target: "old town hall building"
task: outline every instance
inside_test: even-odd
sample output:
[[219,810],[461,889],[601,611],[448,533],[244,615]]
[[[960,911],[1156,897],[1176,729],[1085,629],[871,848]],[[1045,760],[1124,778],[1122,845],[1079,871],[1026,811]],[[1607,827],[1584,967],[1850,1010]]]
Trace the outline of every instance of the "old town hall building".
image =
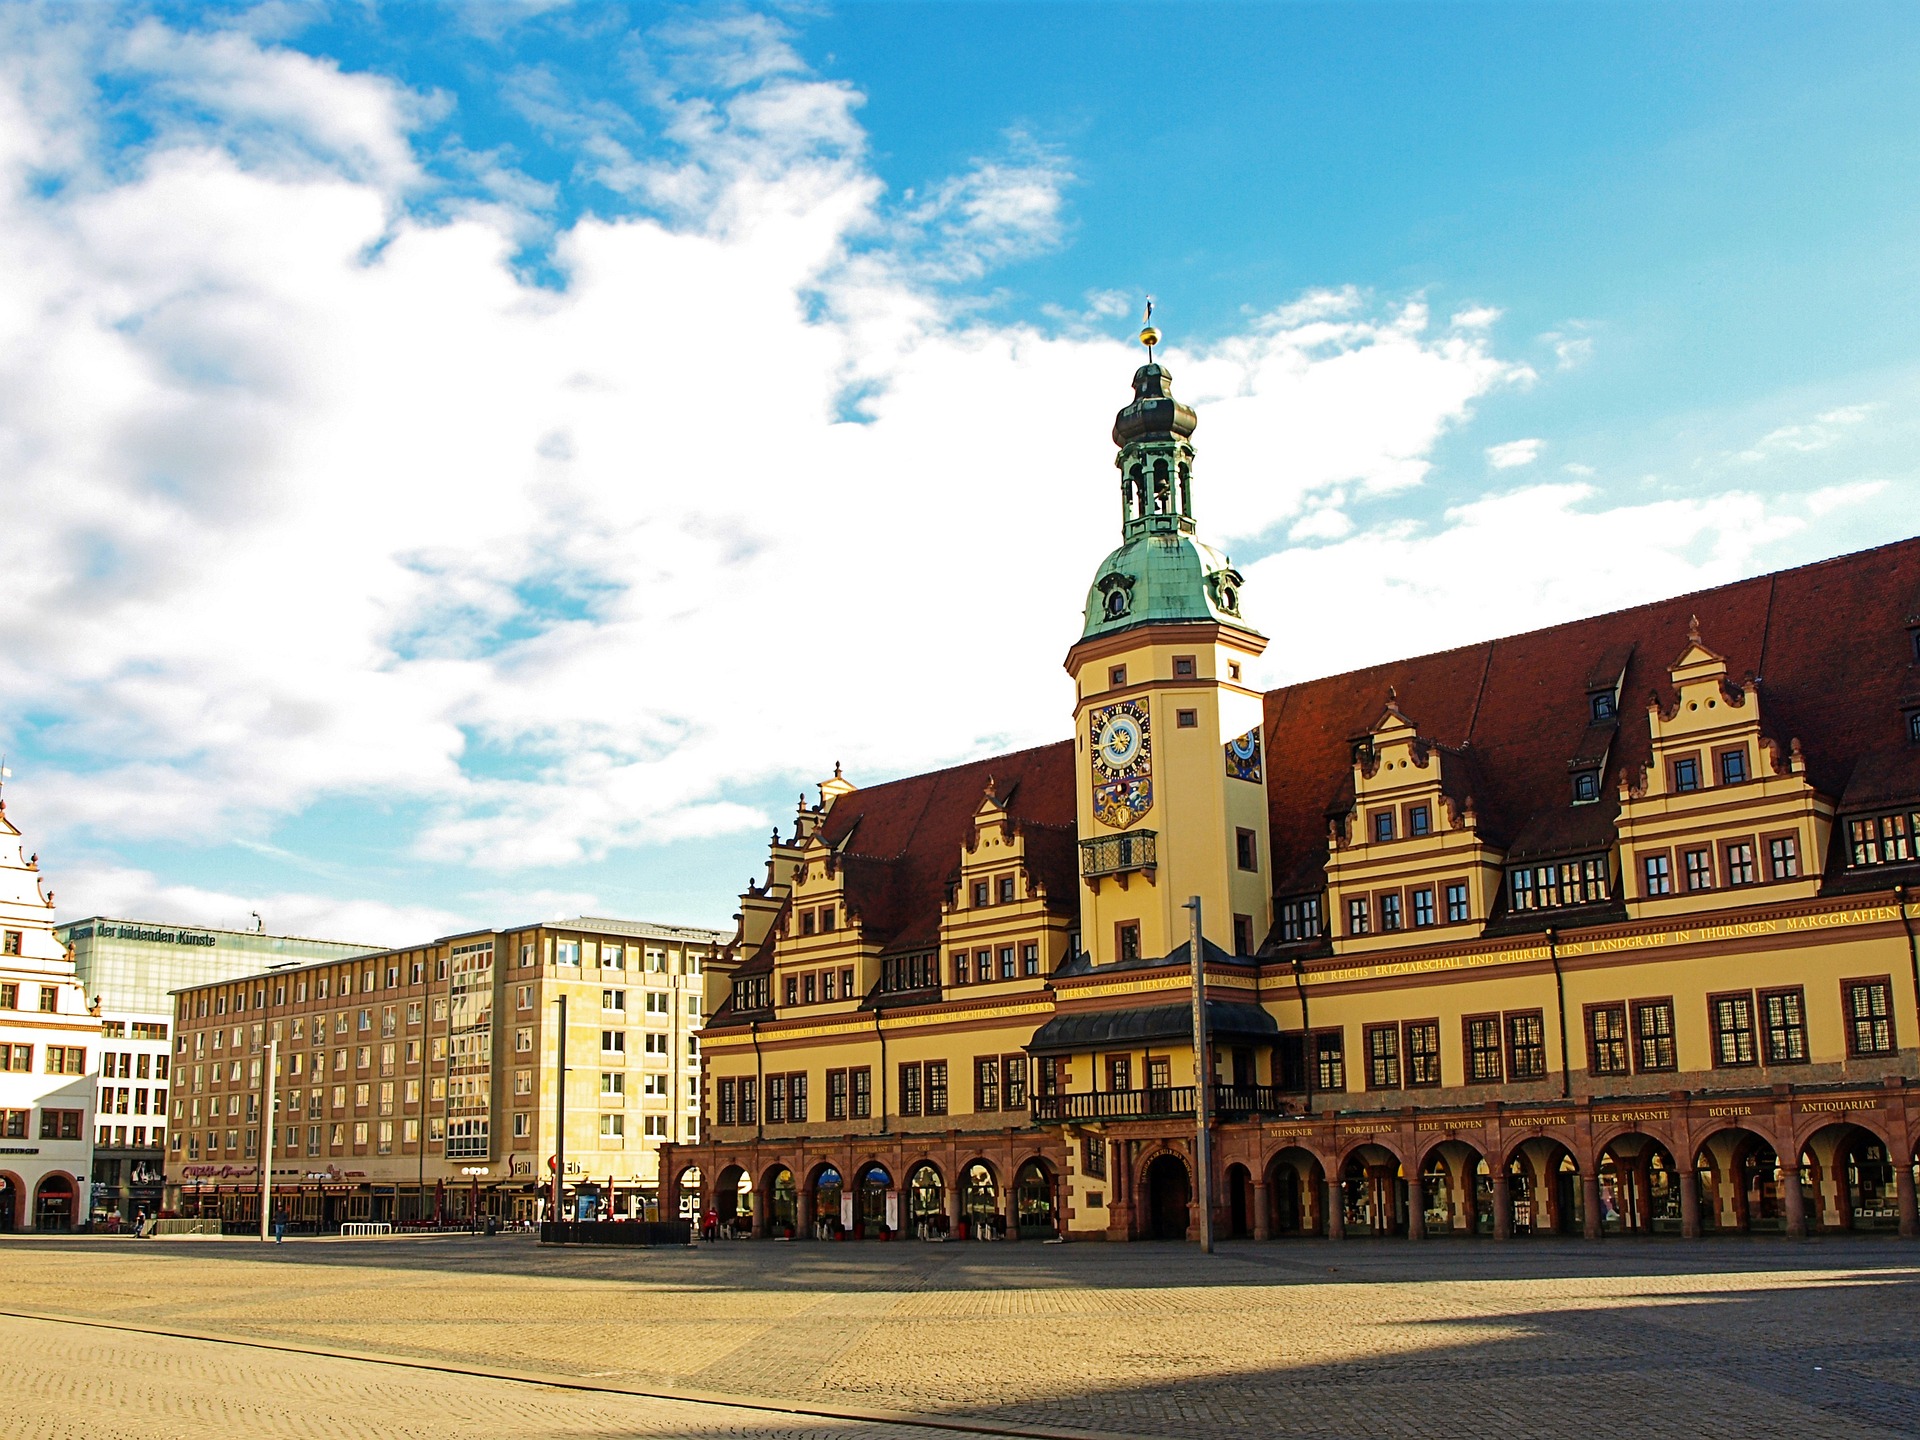
[[[1920,541],[1910,541],[1638,608],[1260,693],[1244,673],[1269,642],[1242,617],[1239,573],[1195,533],[1194,412],[1173,397],[1168,370],[1149,362],[1116,420],[1123,542],[1096,572],[1067,662],[1077,695],[1070,741],[861,789],[836,774],[772,846],[766,881],[743,895],[735,964],[709,976],[701,1143],[668,1147],[663,1183],[742,1234],[1120,1238],[1186,1235],[1193,1221],[1196,1079],[1209,1086],[1216,1228],[1245,1236],[1624,1234],[1915,1228],[1914,1159],[1920,1124],[1915,882],[1920,862]],[[1201,898],[1209,1064],[1194,1073],[1186,900]]]

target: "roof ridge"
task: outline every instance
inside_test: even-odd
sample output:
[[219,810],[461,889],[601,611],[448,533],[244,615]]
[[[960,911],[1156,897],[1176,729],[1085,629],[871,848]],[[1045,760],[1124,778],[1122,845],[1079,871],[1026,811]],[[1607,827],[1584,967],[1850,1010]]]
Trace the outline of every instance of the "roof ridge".
[[1780,577],[1856,562],[1881,552],[1920,546],[1920,534],[1861,550],[1730,580],[1720,584],[1648,600],[1632,606],[1575,617],[1550,625],[1489,637],[1435,651],[1394,657],[1340,672],[1304,677],[1263,693],[1277,695],[1302,687],[1357,676],[1395,666],[1404,666],[1470,652],[1482,646],[1492,647],[1515,641],[1533,639],[1599,621],[1620,618],[1762,582],[1776,583]]

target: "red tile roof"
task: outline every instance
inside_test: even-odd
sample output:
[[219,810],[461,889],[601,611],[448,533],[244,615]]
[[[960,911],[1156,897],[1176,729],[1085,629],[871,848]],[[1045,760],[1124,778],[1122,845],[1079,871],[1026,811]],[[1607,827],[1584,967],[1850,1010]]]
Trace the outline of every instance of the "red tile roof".
[[[1423,737],[1462,749],[1471,757],[1475,804],[1484,832],[1502,845],[1520,839],[1561,846],[1615,813],[1614,782],[1622,767],[1648,764],[1652,748],[1645,707],[1650,696],[1673,702],[1668,668],[1687,646],[1689,618],[1697,615],[1703,643],[1726,658],[1733,683],[1758,676],[1763,731],[1782,745],[1800,739],[1813,785],[1838,801],[1857,764],[1874,755],[1907,750],[1900,700],[1919,690],[1907,624],[1920,605],[1920,538],[1546,629],[1283,687],[1266,696],[1266,736],[1272,842],[1280,891],[1317,889],[1322,881],[1327,809],[1349,785],[1351,742],[1378,718],[1391,686]],[[1573,812],[1568,762],[1591,747],[1589,685],[1605,685],[1625,661],[1618,729],[1598,804]],[[1904,765],[1875,760],[1875,772],[1905,771]],[[1595,831],[1610,841],[1610,822]]]

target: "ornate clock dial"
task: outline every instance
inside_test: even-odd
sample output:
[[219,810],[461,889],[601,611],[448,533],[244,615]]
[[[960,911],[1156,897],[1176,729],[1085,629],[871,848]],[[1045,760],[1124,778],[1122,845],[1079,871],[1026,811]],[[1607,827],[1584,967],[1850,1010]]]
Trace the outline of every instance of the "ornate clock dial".
[[1130,715],[1115,714],[1108,717],[1102,726],[1096,740],[1101,760],[1112,770],[1121,771],[1130,766],[1139,754],[1142,742],[1142,733],[1139,725]]

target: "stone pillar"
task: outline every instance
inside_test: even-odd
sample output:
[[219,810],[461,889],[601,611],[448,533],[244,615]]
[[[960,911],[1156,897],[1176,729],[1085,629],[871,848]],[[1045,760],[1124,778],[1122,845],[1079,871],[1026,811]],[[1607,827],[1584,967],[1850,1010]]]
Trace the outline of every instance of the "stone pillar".
[[1492,1175],[1493,1238],[1497,1240],[1508,1240],[1512,1238],[1512,1211],[1510,1195],[1510,1175],[1502,1168]]
[[1582,1228],[1583,1238],[1590,1240],[1600,1240],[1604,1234],[1604,1211],[1598,1175],[1590,1170],[1582,1178],[1583,1215]]
[[962,1212],[961,1210],[962,1194],[958,1176],[953,1176],[945,1184],[943,1197],[948,1225],[948,1234],[950,1238],[958,1238]]
[[1682,1225],[1682,1237],[1688,1239],[1700,1239],[1703,1232],[1697,1170],[1682,1169],[1677,1177],[1680,1190]]
[[1342,1184],[1338,1178],[1329,1178],[1325,1185],[1328,1209],[1326,1232],[1329,1239],[1339,1240],[1344,1238],[1344,1200]]
[[1421,1240],[1425,1238],[1425,1211],[1423,1182],[1417,1174],[1409,1180],[1407,1188],[1407,1226],[1406,1237],[1410,1240]]
[[1910,1239],[1920,1237],[1920,1207],[1917,1207],[1914,1169],[1911,1163],[1903,1163],[1896,1168],[1896,1189],[1900,1237]]
[[1804,1196],[1800,1179],[1800,1168],[1797,1163],[1790,1165],[1783,1161],[1780,1168],[1787,1237],[1804,1240],[1808,1234],[1808,1226]]
[[[1252,1202],[1253,1206],[1252,1227],[1253,1238],[1259,1242],[1272,1238],[1269,1209],[1269,1186],[1263,1181],[1252,1183]],[[1909,1198],[1911,1198],[1911,1176],[1909,1171]]]
[[1006,1239],[1012,1242],[1019,1239],[1019,1224],[1017,1190],[1015,1185],[1009,1184],[1004,1187],[1002,1200]]
[[810,1240],[814,1238],[813,1233],[815,1196],[810,1188],[802,1187],[797,1191],[795,1209],[795,1238],[799,1240]]

